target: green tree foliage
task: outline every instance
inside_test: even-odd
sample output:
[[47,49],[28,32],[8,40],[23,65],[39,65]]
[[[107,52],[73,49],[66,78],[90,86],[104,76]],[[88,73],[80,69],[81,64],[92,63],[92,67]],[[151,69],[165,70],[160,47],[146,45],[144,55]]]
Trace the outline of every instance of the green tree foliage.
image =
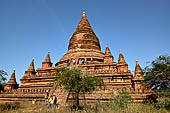
[[145,77],[147,82],[148,82],[149,87],[153,89],[153,90],[156,94],[158,97],[158,102],[155,104],[160,108],[164,108],[170,110],[170,56],[159,56],[159,57],[152,61],[151,65],[146,67],[144,70]]
[[150,66],[148,66],[144,69],[145,73],[145,77],[148,83],[149,87],[152,87],[150,88],[160,90],[165,89],[169,89],[170,87],[170,56],[159,56],[157,59],[153,60]]
[[4,77],[8,75],[7,74],[4,70],[0,70],[0,91],[4,90],[3,89],[4,83],[5,85],[6,77]]
[[56,80],[58,84],[64,86],[64,88],[69,92],[73,92],[71,93],[73,97],[73,98],[75,101],[75,102],[74,106],[79,107],[79,94],[82,93],[88,92],[92,91],[96,89],[96,86],[100,86],[100,87],[104,85],[103,80],[101,78],[88,75],[83,74],[81,70],[77,68],[67,68],[61,67],[63,68],[57,68],[56,71],[56,76],[55,80]]

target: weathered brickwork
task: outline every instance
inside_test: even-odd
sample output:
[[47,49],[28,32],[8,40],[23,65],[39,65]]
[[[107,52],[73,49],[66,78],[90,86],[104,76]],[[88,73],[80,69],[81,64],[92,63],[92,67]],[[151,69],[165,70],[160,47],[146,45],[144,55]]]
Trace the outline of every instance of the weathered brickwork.
[[[18,88],[15,77],[15,71],[13,71],[12,75],[9,81],[5,87],[5,92],[1,92],[0,96],[0,100],[7,101],[26,100],[30,100],[34,98],[43,99],[46,90],[50,90],[50,94],[56,94],[59,103],[65,103],[67,99],[71,99],[68,93],[64,90],[62,86],[58,86],[57,83],[54,83],[53,79],[55,76],[55,69],[58,67],[77,67],[81,68],[84,73],[91,74],[98,77],[102,77],[106,86],[106,87],[102,89],[98,89],[90,93],[85,94],[86,101],[101,100],[108,100],[112,99],[113,94],[117,94],[123,90],[126,90],[132,97],[136,101],[141,101],[145,100],[148,96],[152,94],[152,90],[147,87],[147,84],[143,84],[142,82],[144,78],[142,74],[142,70],[137,60],[135,70],[134,76],[128,68],[128,65],[125,60],[121,50],[120,51],[118,62],[114,62],[114,57],[110,51],[108,45],[106,45],[105,54],[101,50],[100,43],[91,26],[86,17],[85,12],[83,12],[83,15],[78,25],[69,42],[68,51],[53,67],[50,58],[50,53],[48,52],[47,56],[44,62],[42,62],[42,67],[35,70],[34,67],[34,61],[33,59],[27,71],[25,71],[25,75],[21,78],[21,84]],[[82,100],[84,97],[82,95]]]

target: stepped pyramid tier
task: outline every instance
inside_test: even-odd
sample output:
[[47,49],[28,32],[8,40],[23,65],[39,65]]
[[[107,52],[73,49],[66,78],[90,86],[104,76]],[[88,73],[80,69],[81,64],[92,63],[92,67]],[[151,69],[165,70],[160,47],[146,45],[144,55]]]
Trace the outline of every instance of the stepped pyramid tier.
[[49,51],[45,59],[45,60],[42,64],[42,68],[45,68],[52,67],[52,65],[50,57],[50,54]]
[[104,59],[104,63],[113,63],[113,57],[108,46],[108,43],[106,46]]
[[12,74],[7,84],[5,85],[4,90],[8,90],[17,89],[18,87],[18,85],[16,81],[15,74],[15,70],[13,70]]
[[69,60],[75,60],[77,62],[81,59],[88,57],[86,58],[89,62],[90,61],[92,57],[96,62],[102,62],[104,57],[104,53],[101,52],[101,49],[99,40],[95,34],[88,20],[87,19],[85,12],[84,11],[81,19],[77,26],[75,31],[72,36],[69,42],[68,51],[61,59],[56,65],[57,66],[62,64],[68,61]]
[[[135,72],[134,77],[130,70],[128,70],[128,65],[125,60],[123,56],[122,51],[120,51],[118,62],[114,62],[114,58],[107,44],[104,54],[102,51],[99,40],[95,34],[86,16],[84,11],[82,17],[75,30],[69,42],[68,50],[60,60],[53,67],[51,61],[49,51],[45,59],[42,63],[42,67],[35,70],[34,65],[34,61],[33,59],[29,67],[25,72],[25,75],[21,79],[21,84],[17,90],[7,91],[0,94],[0,100],[6,100],[10,101],[19,100],[26,100],[39,99],[43,101],[46,90],[50,90],[50,95],[56,95],[58,100],[59,104],[63,104],[73,98],[69,96],[73,92],[68,92],[62,88],[64,87],[59,85],[53,81],[56,76],[56,68],[64,66],[69,68],[72,67],[77,67],[81,69],[83,73],[91,75],[102,78],[106,87],[103,89],[99,89],[97,88],[94,92],[86,93],[85,96],[86,101],[92,101],[101,100],[108,101],[113,99],[112,94],[118,94],[118,93],[126,90],[132,97],[136,101],[141,102],[148,98],[153,92],[146,87],[144,87],[141,81],[143,80],[141,73],[142,70],[137,61],[136,64]],[[16,85],[14,78],[16,77],[12,74],[11,78],[8,84],[10,84],[12,80]],[[83,99],[84,97],[80,95],[80,99],[84,100]]]

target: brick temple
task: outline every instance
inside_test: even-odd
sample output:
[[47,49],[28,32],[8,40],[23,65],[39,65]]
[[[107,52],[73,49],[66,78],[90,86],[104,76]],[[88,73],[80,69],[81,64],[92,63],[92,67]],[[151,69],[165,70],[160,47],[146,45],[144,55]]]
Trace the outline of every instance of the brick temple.
[[90,93],[85,94],[85,98],[87,101],[100,100],[108,100],[112,99],[113,94],[115,94],[124,90],[130,94],[135,101],[141,102],[148,98],[148,96],[152,94],[152,90],[148,88],[146,83],[142,83],[145,79],[141,72],[143,72],[137,60],[136,61],[135,71],[133,75],[129,69],[128,70],[128,65],[125,59],[121,50],[120,51],[119,58],[117,62],[114,61],[114,57],[110,51],[108,44],[106,47],[105,52],[102,52],[99,40],[95,34],[86,16],[84,11],[82,17],[78,24],[75,31],[69,41],[68,50],[60,60],[53,66],[50,57],[49,51],[41,67],[37,69],[34,68],[34,60],[33,58],[29,67],[25,72],[24,76],[20,79],[21,85],[19,86],[16,81],[15,74],[15,70],[13,71],[10,79],[5,86],[5,91],[0,93],[0,101],[23,101],[35,99],[43,100],[46,90],[50,90],[50,94],[55,94],[57,97],[59,103],[65,103],[67,99],[70,99],[69,94],[62,87],[57,85],[53,80],[55,76],[55,72],[56,68],[61,67],[79,67],[83,72],[99,77],[103,78],[106,87],[102,89],[97,89]]

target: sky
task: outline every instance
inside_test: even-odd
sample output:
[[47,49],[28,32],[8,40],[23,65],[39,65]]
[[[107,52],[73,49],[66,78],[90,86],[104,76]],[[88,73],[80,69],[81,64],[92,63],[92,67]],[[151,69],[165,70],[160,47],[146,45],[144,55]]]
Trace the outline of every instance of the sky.
[[105,51],[106,44],[108,44],[115,61],[117,63],[120,49],[121,49],[127,63],[132,73],[134,72],[136,60],[138,60],[142,68],[148,65],[148,61],[151,61],[155,59],[160,55],[170,55],[170,0],[0,0],[0,68],[8,73],[8,81],[14,68],[15,69],[17,82],[20,83],[20,80],[24,73],[28,68],[33,58],[34,60],[35,68],[41,68],[43,62],[49,50],[51,59],[54,66],[67,51],[69,40],[74,32],[79,21],[80,21],[83,11],[85,11],[87,18],[100,41],[102,51]]

